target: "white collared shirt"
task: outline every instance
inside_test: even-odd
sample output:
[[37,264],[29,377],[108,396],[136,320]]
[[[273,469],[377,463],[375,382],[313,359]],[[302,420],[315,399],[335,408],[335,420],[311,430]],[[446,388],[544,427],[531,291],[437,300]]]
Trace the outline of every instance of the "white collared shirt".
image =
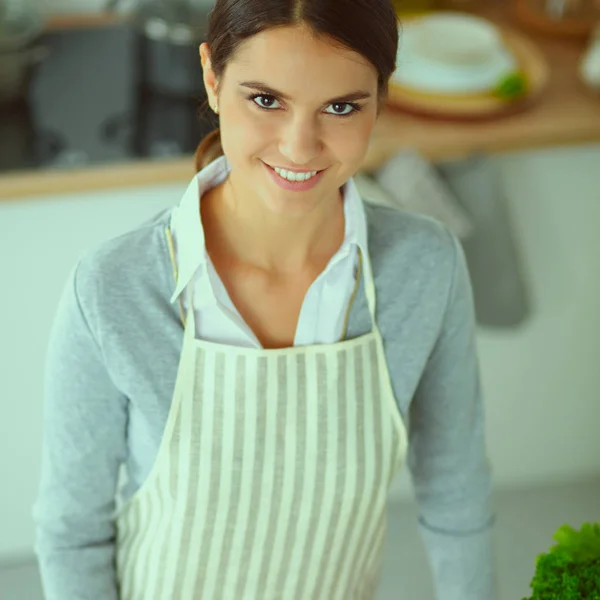
[[[221,156],[203,169],[191,181],[178,206],[174,208],[170,224],[179,279],[170,302],[174,302],[181,296],[184,311],[188,310],[188,292],[182,294],[188,285],[194,286],[194,313],[196,321],[196,337],[209,341],[241,347],[262,348],[261,344],[235,307],[206,250],[204,233],[200,215],[200,201],[203,194],[225,180],[231,168],[225,156]],[[295,335],[294,346],[328,343],[339,341],[343,333],[344,319],[355,286],[359,247],[365,256],[367,252],[367,227],[363,203],[352,178],[343,187],[345,226],[345,234],[343,243],[326,267],[309,288],[302,305]]]

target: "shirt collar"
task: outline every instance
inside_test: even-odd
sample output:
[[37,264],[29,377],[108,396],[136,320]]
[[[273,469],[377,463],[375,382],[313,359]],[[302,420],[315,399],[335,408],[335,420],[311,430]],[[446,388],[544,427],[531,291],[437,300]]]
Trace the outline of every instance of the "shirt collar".
[[[173,210],[170,224],[171,230],[176,232],[177,244],[177,267],[178,275],[175,289],[170,302],[175,302],[197,272],[202,269],[206,274],[207,256],[205,245],[205,237],[200,214],[200,199],[204,193],[223,182],[232,168],[226,156],[220,156],[194,176],[177,206]],[[345,230],[344,240],[338,253],[349,253],[353,246],[357,246],[363,254],[368,254],[367,227],[364,205],[353,178],[349,178],[342,188],[344,202]]]
[[178,205],[173,210],[170,224],[171,230],[176,232],[177,244],[177,267],[178,275],[175,289],[171,299],[171,304],[179,297],[199,269],[205,269],[207,259],[205,243],[205,237],[200,214],[200,199],[204,193],[223,182],[231,169],[230,165],[225,156],[221,156],[203,169],[193,177]]
[[345,231],[344,240],[340,250],[348,249],[349,250],[354,246],[358,247],[364,255],[368,255],[368,233],[365,207],[355,182],[351,177],[342,188],[342,192],[344,201]]

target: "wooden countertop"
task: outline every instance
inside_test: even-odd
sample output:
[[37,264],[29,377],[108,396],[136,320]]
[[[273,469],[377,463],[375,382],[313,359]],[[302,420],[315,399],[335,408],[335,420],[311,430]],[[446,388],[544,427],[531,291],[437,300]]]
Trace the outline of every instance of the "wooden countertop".
[[[585,44],[580,41],[569,41],[529,34],[538,45],[551,66],[550,83],[537,105],[526,112],[486,123],[462,123],[433,121],[387,110],[382,113],[373,133],[371,144],[363,167],[364,171],[373,171],[400,150],[406,148],[415,148],[433,161],[460,158],[476,153],[493,154],[552,146],[564,146],[600,141],[600,95],[595,95],[579,81],[578,66]],[[188,180],[193,175],[192,156],[173,160],[155,161],[141,160],[136,162],[63,170],[51,170],[21,171],[0,176],[0,200],[92,190],[158,184]],[[57,17],[50,20],[50,27],[57,28],[90,26],[100,26],[114,18],[106,15]],[[501,23],[509,23],[509,17],[502,8],[487,8],[478,12]]]

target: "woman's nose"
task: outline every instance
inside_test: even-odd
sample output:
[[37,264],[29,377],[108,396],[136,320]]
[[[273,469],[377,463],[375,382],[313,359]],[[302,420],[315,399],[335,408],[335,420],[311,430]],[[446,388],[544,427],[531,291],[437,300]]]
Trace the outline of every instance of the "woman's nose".
[[311,165],[320,154],[322,149],[322,144],[321,135],[318,124],[307,118],[297,118],[292,120],[284,127],[280,137],[279,150],[282,155],[291,162],[296,165]]

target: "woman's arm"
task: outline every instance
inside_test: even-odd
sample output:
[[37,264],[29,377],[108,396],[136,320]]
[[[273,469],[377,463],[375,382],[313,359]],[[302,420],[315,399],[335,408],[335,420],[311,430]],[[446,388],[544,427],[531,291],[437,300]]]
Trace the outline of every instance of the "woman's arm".
[[410,441],[408,465],[420,511],[419,521],[422,537],[427,548],[438,600],[492,600],[496,597],[495,570],[492,533],[493,515],[491,504],[491,470],[486,453],[484,412],[475,338],[476,325],[470,280],[463,251],[455,236],[451,236],[454,255],[454,271],[449,291],[446,311],[439,336],[426,366],[410,408]]
[[44,432],[41,482],[33,513],[36,529],[36,548],[46,600],[118,600],[118,592],[116,580],[114,543],[115,537],[114,521],[115,495],[120,465],[126,458],[127,401],[113,384],[105,367],[102,351],[89,327],[77,293],[77,267],[71,274],[62,295],[51,333],[46,362],[44,400]]

